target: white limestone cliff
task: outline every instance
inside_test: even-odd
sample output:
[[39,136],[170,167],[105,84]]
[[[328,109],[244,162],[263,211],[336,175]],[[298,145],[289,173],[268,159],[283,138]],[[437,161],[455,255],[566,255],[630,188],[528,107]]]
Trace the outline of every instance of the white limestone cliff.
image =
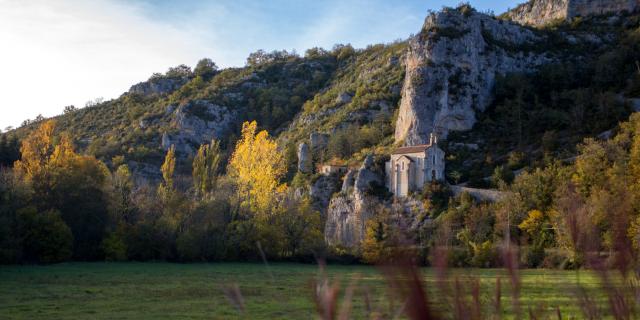
[[406,145],[412,145],[426,143],[430,133],[435,132],[444,138],[450,130],[462,131],[471,129],[476,120],[476,113],[484,110],[492,100],[492,91],[497,74],[504,74],[512,72],[528,72],[543,64],[552,62],[554,58],[550,54],[535,50],[536,44],[544,42],[545,38],[522,26],[479,13],[467,6],[456,9],[446,9],[428,16],[420,33],[411,39],[406,59],[406,71],[399,114],[396,124],[395,140]]

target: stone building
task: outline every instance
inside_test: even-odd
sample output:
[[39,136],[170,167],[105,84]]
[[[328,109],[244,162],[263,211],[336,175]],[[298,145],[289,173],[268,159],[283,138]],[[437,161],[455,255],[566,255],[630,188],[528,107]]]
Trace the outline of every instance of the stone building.
[[390,161],[387,162],[385,167],[386,175],[386,185],[390,192],[394,193],[396,197],[406,197],[412,192],[422,190],[425,184],[432,181],[444,180],[445,158],[445,152],[437,146],[437,137],[431,134],[429,144],[416,145],[398,148],[392,152]]
[[321,174],[326,176],[334,174],[343,174],[347,173],[348,169],[348,167],[344,165],[334,164],[322,164],[317,167],[317,172],[321,173]]

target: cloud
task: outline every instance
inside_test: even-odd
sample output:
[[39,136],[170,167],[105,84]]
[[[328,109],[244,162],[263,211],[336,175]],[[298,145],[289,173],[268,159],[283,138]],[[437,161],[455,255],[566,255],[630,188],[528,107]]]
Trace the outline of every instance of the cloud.
[[213,47],[200,40],[198,35],[145,17],[141,7],[101,0],[85,1],[50,1],[46,0],[26,1],[0,0],[0,69],[2,73],[0,80],[0,128],[10,125],[16,125],[26,118],[33,118],[40,113],[49,116],[60,113],[65,105],[83,106],[86,101],[101,96],[109,98],[116,97],[137,81],[146,80],[153,72],[164,71],[169,67],[184,63],[195,64],[201,53],[214,51]]

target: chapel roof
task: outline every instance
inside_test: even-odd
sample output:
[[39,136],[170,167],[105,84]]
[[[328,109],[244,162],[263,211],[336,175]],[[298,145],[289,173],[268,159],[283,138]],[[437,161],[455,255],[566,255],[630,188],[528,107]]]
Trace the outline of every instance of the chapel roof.
[[409,162],[414,162],[414,160],[409,157],[405,155],[401,155],[403,156],[399,157],[399,159],[404,159],[408,161]]
[[409,146],[396,148],[392,153],[393,154],[406,154],[423,152],[432,146],[431,144],[423,144],[419,145]]

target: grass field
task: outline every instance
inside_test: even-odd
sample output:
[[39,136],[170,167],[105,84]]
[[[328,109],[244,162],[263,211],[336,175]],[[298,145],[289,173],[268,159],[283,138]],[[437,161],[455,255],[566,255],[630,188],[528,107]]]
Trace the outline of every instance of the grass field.
[[[273,264],[268,268],[260,264],[232,264],[106,263],[71,263],[47,266],[0,266],[0,319],[169,319],[182,318],[205,319],[231,319],[235,318],[264,319],[290,318],[307,319],[315,317],[311,283],[318,271],[318,266],[295,264]],[[542,306],[550,311],[559,305],[564,317],[572,314],[581,319],[575,299],[577,273],[568,271],[528,270],[523,272],[522,302],[524,308]],[[330,265],[327,269],[331,279],[340,281],[344,289],[354,277],[359,278],[354,300],[353,318],[363,318],[365,314],[363,291],[369,290],[375,304],[385,312],[390,309],[385,282],[376,268],[365,266],[336,266]],[[510,309],[508,282],[502,270],[456,269],[454,273],[462,279],[476,277],[481,279],[483,307],[491,308],[496,277],[503,277],[503,293],[502,304]],[[246,304],[246,314],[242,315],[228,302],[222,288],[232,284],[238,284]],[[579,282],[589,290],[596,290],[598,282],[595,276],[582,272]],[[435,287],[435,277],[432,269],[423,269],[428,290]]]

